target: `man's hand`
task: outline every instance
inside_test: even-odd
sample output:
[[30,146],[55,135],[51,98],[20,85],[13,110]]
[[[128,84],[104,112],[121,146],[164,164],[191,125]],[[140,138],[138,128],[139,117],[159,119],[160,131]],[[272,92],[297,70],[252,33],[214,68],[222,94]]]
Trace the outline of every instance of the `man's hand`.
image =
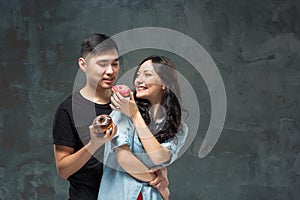
[[90,137],[91,139],[89,145],[86,146],[88,146],[88,150],[93,154],[97,149],[105,143],[111,140],[115,135],[117,131],[117,127],[113,122],[112,126],[112,130],[108,129],[105,134],[100,133],[100,135],[97,131],[91,124],[89,127]]
[[168,186],[166,189],[161,191],[162,190],[158,190],[163,198],[163,200],[169,200],[170,192]]
[[148,172],[154,173],[156,176],[157,177],[153,180],[149,182],[149,186],[150,185],[159,190],[162,191],[166,189],[168,187],[169,183],[167,175],[167,168],[165,167],[163,168],[158,168],[160,169],[154,168],[149,170],[151,171]]
[[157,189],[163,198],[163,200],[169,200],[170,192],[168,187],[169,183],[167,176],[167,168],[165,167],[163,168],[153,168],[148,171],[156,175],[156,178],[148,183],[148,184]]
[[102,135],[97,134],[96,129],[91,125],[89,128],[91,140],[90,141],[87,145],[76,152],[74,154],[74,149],[66,146],[54,145],[54,152],[57,170],[59,174],[62,178],[66,179],[70,176],[76,172],[86,163],[99,147],[103,145],[104,143],[109,141],[115,136],[117,129],[117,128],[113,123],[113,126],[112,131],[106,131],[106,134],[102,134]]

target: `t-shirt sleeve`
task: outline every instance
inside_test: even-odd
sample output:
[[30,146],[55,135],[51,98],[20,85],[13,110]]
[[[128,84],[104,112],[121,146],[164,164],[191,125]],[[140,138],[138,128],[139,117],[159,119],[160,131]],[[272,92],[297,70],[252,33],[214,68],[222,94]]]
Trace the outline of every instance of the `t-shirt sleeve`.
[[175,135],[176,136],[166,142],[162,143],[161,145],[166,148],[170,150],[171,154],[171,159],[167,162],[162,165],[167,166],[171,164],[177,159],[180,149],[184,146],[188,132],[188,128],[186,124],[184,123],[182,123],[182,130]]
[[66,146],[68,147],[75,148],[75,139],[73,135],[73,131],[74,131],[72,127],[71,119],[66,110],[58,108],[55,114],[53,126],[53,144],[58,145]]

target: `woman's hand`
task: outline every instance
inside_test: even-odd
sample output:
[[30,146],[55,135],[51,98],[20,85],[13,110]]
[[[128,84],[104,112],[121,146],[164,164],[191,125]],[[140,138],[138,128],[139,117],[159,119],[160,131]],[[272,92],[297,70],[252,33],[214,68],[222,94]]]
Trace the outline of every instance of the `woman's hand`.
[[115,110],[119,111],[132,118],[133,117],[139,112],[138,108],[135,102],[133,93],[131,90],[130,95],[130,99],[124,97],[118,92],[113,93],[111,100],[112,104],[110,104],[110,107],[114,110]]

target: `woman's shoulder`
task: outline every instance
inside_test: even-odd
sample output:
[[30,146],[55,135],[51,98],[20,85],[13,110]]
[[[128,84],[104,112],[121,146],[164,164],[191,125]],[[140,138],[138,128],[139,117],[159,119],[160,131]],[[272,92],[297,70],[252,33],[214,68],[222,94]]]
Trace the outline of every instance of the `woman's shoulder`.
[[185,122],[181,122],[181,126],[178,132],[175,137],[175,140],[177,140],[181,146],[182,145],[184,144],[188,134],[188,127],[186,123]]
[[118,125],[127,124],[125,125],[131,124],[132,124],[132,123],[129,117],[123,113],[118,111],[114,111],[116,110],[112,111],[110,115],[114,123],[114,124]]
[[181,122],[181,128],[179,132],[179,133],[183,134],[187,134],[188,130],[188,127],[186,123],[185,122]]

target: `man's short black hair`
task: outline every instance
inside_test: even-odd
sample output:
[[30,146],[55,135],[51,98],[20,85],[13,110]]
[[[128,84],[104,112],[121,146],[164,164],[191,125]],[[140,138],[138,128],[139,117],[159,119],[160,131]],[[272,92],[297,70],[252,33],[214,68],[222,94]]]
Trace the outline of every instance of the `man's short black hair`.
[[89,54],[95,55],[100,53],[104,51],[115,49],[117,52],[118,50],[118,48],[116,42],[110,37],[104,34],[96,33],[94,33],[86,38],[81,44],[81,48],[80,51],[81,57],[85,57],[84,58]]

